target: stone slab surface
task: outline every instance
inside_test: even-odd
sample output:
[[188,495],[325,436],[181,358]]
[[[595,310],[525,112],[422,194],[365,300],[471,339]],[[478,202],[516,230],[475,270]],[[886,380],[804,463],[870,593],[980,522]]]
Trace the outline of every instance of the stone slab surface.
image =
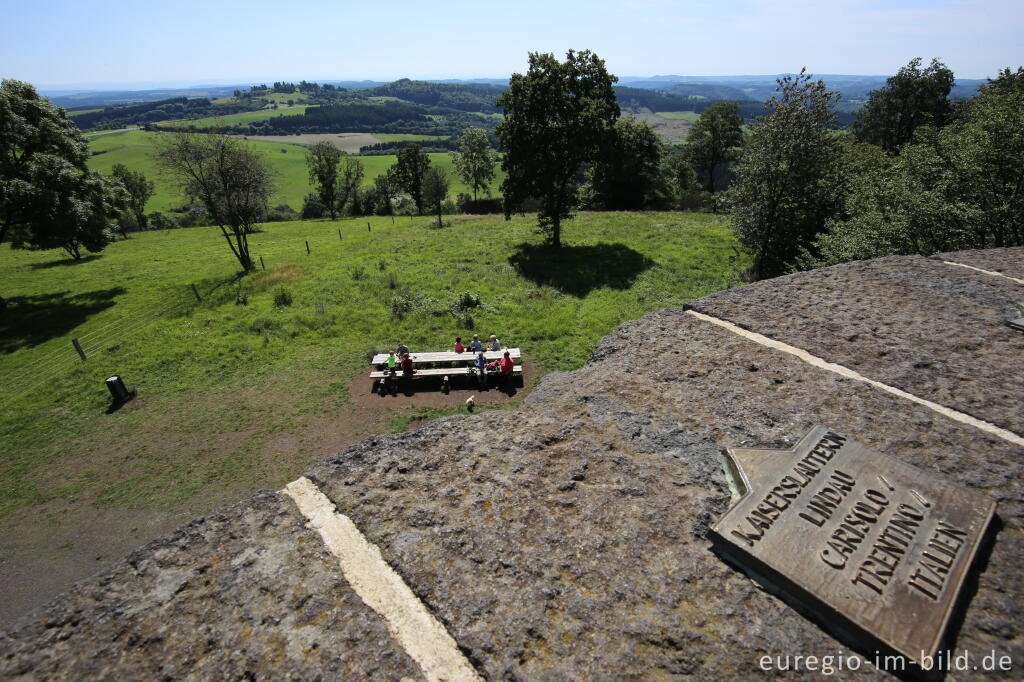
[[1010,247],[998,249],[961,251],[936,254],[933,258],[946,261],[951,261],[1002,274],[1019,279],[1024,279],[1024,247]]
[[108,571],[81,583],[50,605],[36,612],[31,624],[0,638],[0,678],[82,679],[421,679],[418,667],[391,639],[380,617],[364,605],[347,584],[317,535],[304,527],[305,521],[289,499],[268,491],[192,523],[133,552]]
[[[543,678],[601,677],[608,670],[623,678],[686,676],[733,678],[755,673],[759,654],[836,653],[846,646],[710,553],[707,526],[728,507],[730,496],[722,470],[721,451],[726,444],[790,444],[816,422],[829,424],[905,461],[997,498],[1007,520],[956,646],[999,650],[1024,663],[1020,624],[1022,581],[1017,570],[1024,505],[1019,484],[1021,450],[940,417],[922,408],[763,348],[679,312],[664,312],[627,325],[601,343],[588,367],[575,373],[548,375],[520,412],[445,419],[403,436],[373,438],[313,469],[309,475],[383,552],[488,677]],[[637,340],[654,338],[659,346],[638,347]]]
[[[497,411],[438,420],[406,434],[372,437],[314,467],[306,474],[359,528],[456,640],[473,665],[487,679],[738,679],[762,674],[761,656],[849,654],[848,645],[713,553],[707,527],[727,509],[731,496],[721,457],[727,447],[790,447],[815,424],[828,425],[889,456],[991,497],[998,503],[994,537],[966,581],[967,607],[954,619],[949,644],[979,657],[992,651],[1012,657],[1013,668],[992,678],[1018,679],[1024,666],[1024,449],[922,407],[759,345],[680,311],[662,311],[624,325],[601,341],[584,369],[547,375],[516,412]],[[268,492],[193,524],[130,555],[112,571],[86,581],[37,615],[32,625],[0,638],[0,677],[207,677],[384,678],[416,677],[418,670],[392,643],[380,620],[351,593],[316,537],[284,499]],[[939,275],[927,259],[891,259],[859,276],[822,270],[794,283],[800,297],[770,281],[725,294],[716,303],[756,317],[768,288],[804,327],[773,319],[779,331],[804,330],[810,343],[827,327],[838,348],[864,332],[858,315],[838,314],[853,277],[875,301],[870,283],[891,292],[899,281],[916,297],[914,309],[892,308],[909,321],[881,325],[891,353],[907,353],[925,332],[924,319],[957,319],[949,309],[968,305],[979,316],[998,307],[1007,294],[999,287]],[[961,375],[957,378],[986,405],[1006,393],[1021,399],[1020,389]],[[984,362],[995,365],[997,352],[1017,352],[1012,343],[992,344]],[[930,276],[938,288],[930,299],[912,283]],[[815,321],[805,301],[817,286],[821,313]],[[857,678],[885,677],[867,665]],[[1004,354],[1004,367],[1020,360]]]
[[787,276],[713,294],[691,303],[693,309],[806,350],[831,362],[842,364],[868,377],[992,423],[1024,435],[1024,335],[1005,324],[1008,319],[1019,316],[1014,304],[1024,298],[1024,287],[1004,279],[945,264],[932,258],[898,256],[857,262]]

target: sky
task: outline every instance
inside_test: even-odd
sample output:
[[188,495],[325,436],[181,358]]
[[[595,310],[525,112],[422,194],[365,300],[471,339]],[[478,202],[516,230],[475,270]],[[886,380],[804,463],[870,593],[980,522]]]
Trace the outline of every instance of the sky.
[[682,1],[520,0],[514,2],[401,0],[312,2],[308,0],[181,0],[161,3],[64,0],[1,0],[5,26],[0,44],[0,77],[26,80],[40,87],[238,83],[269,81],[503,77],[526,70],[528,52],[551,52],[562,58],[568,49],[590,49],[604,59],[609,72],[621,76],[686,75],[762,75],[795,72],[805,66],[816,74],[891,75],[914,57],[939,58],[961,78],[994,77],[1000,68],[1024,64],[1024,0],[779,0]]

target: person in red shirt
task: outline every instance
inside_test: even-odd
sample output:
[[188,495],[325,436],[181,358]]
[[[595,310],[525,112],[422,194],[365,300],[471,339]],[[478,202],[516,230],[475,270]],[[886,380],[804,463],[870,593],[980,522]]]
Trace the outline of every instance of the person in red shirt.
[[461,353],[465,351],[465,348],[462,342],[461,336],[457,336],[455,340],[454,347],[454,351],[457,353]]
[[404,375],[406,376],[410,376],[414,373],[413,366],[413,362],[409,354],[407,352],[403,357],[403,358],[400,364]]
[[513,373],[514,363],[508,351],[505,351],[502,358],[499,361],[499,370],[501,374],[503,384],[507,387],[510,385],[510,381]]

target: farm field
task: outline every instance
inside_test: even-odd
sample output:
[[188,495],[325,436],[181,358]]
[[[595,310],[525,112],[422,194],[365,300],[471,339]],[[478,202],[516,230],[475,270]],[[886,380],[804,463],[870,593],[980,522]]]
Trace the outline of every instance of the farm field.
[[244,125],[255,122],[260,122],[281,115],[302,115],[309,106],[298,104],[290,106],[281,104],[277,109],[263,109],[256,111],[227,114],[222,116],[205,117],[196,119],[182,119],[162,121],[157,125],[179,127],[193,127],[200,128],[218,126],[230,127],[237,125]]
[[[76,264],[66,264],[61,253],[0,250],[4,295],[12,303],[0,320],[0,454],[0,580],[11,586],[21,580],[63,587],[145,540],[210,509],[260,488],[275,489],[315,462],[363,436],[457,409],[466,396],[433,394],[381,398],[370,394],[365,374],[368,354],[404,341],[414,349],[445,349],[457,333],[471,333],[455,304],[467,292],[481,302],[470,312],[475,330],[524,349],[529,377],[582,366],[598,340],[622,322],[735,284],[734,271],[744,266],[725,217],[674,213],[584,213],[565,226],[566,248],[556,252],[536,246],[534,218],[452,217],[448,226],[432,230],[430,218],[379,218],[351,220],[273,223],[251,237],[253,254],[262,257],[268,270],[239,277],[236,264],[214,227],[140,233]],[[103,379],[116,372],[140,390],[137,399],[112,412]],[[70,338],[80,338],[89,358],[83,363],[71,349]],[[522,393],[510,401],[500,395],[494,406],[516,404]]]
[[330,133],[328,134],[274,135],[246,135],[246,139],[257,141],[272,142],[309,146],[324,140],[331,142],[336,147],[349,154],[358,154],[362,146],[371,145],[380,142],[379,136],[367,133]]
[[[90,138],[90,145],[94,154],[88,162],[90,168],[106,173],[110,172],[114,164],[122,163],[132,170],[140,171],[156,183],[155,193],[147,204],[147,211],[165,211],[182,204],[186,201],[173,179],[161,174],[152,158],[156,140],[162,133],[134,130],[128,132],[100,135]],[[277,193],[271,201],[272,205],[286,203],[297,210],[301,209],[304,197],[311,191],[305,161],[305,148],[300,144],[250,139],[246,143],[264,156],[276,177]],[[370,188],[375,177],[385,172],[395,161],[396,157],[392,155],[360,157],[365,169],[363,185]],[[454,196],[460,192],[470,193],[469,188],[455,175],[450,156],[445,153],[429,154],[432,163],[448,171],[451,182],[450,195]],[[498,167],[491,191],[496,193],[504,176]],[[299,136],[284,136],[291,139]]]
[[699,119],[699,115],[692,112],[665,112],[649,113],[631,113],[623,115],[634,117],[638,120],[648,123],[661,140],[666,143],[677,143],[685,140],[693,123]]

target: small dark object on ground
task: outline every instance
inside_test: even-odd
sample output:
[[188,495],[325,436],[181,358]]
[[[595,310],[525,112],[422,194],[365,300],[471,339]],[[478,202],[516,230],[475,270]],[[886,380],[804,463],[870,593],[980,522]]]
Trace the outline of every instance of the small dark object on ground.
[[115,405],[120,405],[129,401],[135,397],[136,391],[134,387],[129,388],[124,383],[122,379],[119,375],[115,375],[108,377],[105,381],[106,385],[111,395]]

